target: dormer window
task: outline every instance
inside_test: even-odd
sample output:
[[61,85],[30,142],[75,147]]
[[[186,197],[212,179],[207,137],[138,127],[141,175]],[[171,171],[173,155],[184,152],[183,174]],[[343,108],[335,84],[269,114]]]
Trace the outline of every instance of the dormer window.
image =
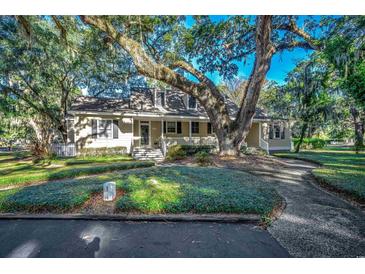
[[165,107],[166,103],[166,100],[165,91],[156,91],[155,94],[155,106],[160,106]]
[[160,98],[161,106],[164,107],[165,107],[165,100],[166,100],[165,96],[165,92],[160,92]]
[[188,98],[188,109],[196,109],[197,107],[197,101],[195,97],[189,95]]

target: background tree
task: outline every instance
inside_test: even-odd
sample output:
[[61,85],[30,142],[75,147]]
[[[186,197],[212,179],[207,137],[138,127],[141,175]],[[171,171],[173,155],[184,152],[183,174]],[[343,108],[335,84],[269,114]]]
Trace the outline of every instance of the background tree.
[[11,98],[6,98],[0,94],[0,146],[5,147],[12,151],[13,146],[18,144],[19,145],[23,144],[24,140],[30,139],[31,131],[28,122],[28,118],[22,109],[15,107],[14,102]]
[[[333,113],[336,101],[333,96],[333,90],[329,81],[329,77],[328,64],[317,55],[313,55],[309,60],[299,62],[297,66],[290,72],[289,72],[284,85],[279,85],[274,82],[269,83],[264,89],[260,99],[259,105],[266,110],[267,110],[271,117],[289,119],[295,122],[293,131],[295,136],[299,138],[294,151],[298,152],[305,136],[310,137],[324,125],[334,117]],[[298,127],[298,132],[295,131]]]
[[[134,77],[136,71],[131,69],[131,60],[114,48],[94,30],[85,28],[77,17],[59,16],[46,17],[42,16],[19,17],[3,16],[0,20],[1,37],[0,42],[0,93],[3,98],[8,98],[15,107],[26,106],[27,119],[33,130],[32,141],[35,154],[49,153],[52,139],[59,134],[63,142],[67,141],[66,115],[69,107],[76,96],[80,95],[82,90],[87,90],[90,95],[101,96],[125,96],[126,88],[126,82]],[[12,124],[25,116],[19,112],[12,115]],[[11,128],[7,126],[7,131],[2,134],[11,134]]]
[[325,55],[339,73],[341,89],[347,94],[348,99],[351,103],[350,107],[350,112],[353,118],[353,122],[355,135],[355,146],[357,150],[364,146],[364,124],[365,116],[364,112],[365,108],[365,25],[365,16],[345,16],[335,20],[330,18],[324,21],[328,28],[325,41]]

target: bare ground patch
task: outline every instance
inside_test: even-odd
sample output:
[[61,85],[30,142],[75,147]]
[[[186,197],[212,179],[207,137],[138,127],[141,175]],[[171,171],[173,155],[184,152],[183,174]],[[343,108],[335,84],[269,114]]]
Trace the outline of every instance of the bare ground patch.
[[115,214],[116,212],[116,202],[120,197],[124,195],[124,191],[120,189],[117,189],[116,196],[116,198],[112,201],[104,201],[103,198],[103,192],[99,192],[93,193],[89,199],[80,207],[73,209],[71,213],[85,214],[96,215],[101,214],[99,215],[104,215]]

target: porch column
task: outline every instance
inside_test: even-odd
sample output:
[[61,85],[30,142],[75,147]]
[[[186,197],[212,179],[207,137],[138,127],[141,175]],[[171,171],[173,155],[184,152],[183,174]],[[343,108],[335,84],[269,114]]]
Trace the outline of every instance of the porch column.
[[134,148],[134,119],[132,116],[131,120],[132,118],[132,141],[130,151],[130,153],[132,153]]
[[189,142],[191,145],[192,141],[192,129],[191,120],[189,120]]
[[163,130],[164,125],[164,121],[162,118],[161,123],[161,137],[164,138],[164,128]]

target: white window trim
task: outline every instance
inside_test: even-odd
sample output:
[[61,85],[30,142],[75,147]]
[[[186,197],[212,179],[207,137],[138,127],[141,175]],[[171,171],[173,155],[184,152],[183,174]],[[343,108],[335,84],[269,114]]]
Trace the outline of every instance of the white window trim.
[[[280,124],[273,124],[273,139],[281,139],[282,127]],[[276,137],[276,133],[275,128],[277,125],[279,128],[279,137]]]
[[[191,134],[194,135],[200,135],[201,127],[200,125],[201,123],[197,121],[191,121]],[[193,130],[193,123],[198,123],[198,127],[199,131],[198,133],[194,133]]]
[[[155,90],[154,93],[154,103],[155,107],[159,107],[159,106],[164,108],[165,106],[166,108],[166,91],[162,90],[163,91],[159,90]],[[162,102],[161,100],[161,105],[157,105],[157,96],[160,94],[158,93],[163,93],[164,95],[164,105],[163,107]]]
[[[94,140],[109,140],[113,139],[113,120],[111,119],[95,119],[97,122],[97,126],[96,139]],[[111,125],[111,130],[110,130],[111,132],[110,137],[104,137],[106,136],[101,137],[100,134],[99,127],[100,121],[110,121]]]
[[[168,133],[173,134],[177,134],[177,121],[166,121],[166,134],[170,134]],[[168,128],[168,123],[174,123],[175,125],[175,131],[173,132],[169,132],[168,130],[169,126]]]

